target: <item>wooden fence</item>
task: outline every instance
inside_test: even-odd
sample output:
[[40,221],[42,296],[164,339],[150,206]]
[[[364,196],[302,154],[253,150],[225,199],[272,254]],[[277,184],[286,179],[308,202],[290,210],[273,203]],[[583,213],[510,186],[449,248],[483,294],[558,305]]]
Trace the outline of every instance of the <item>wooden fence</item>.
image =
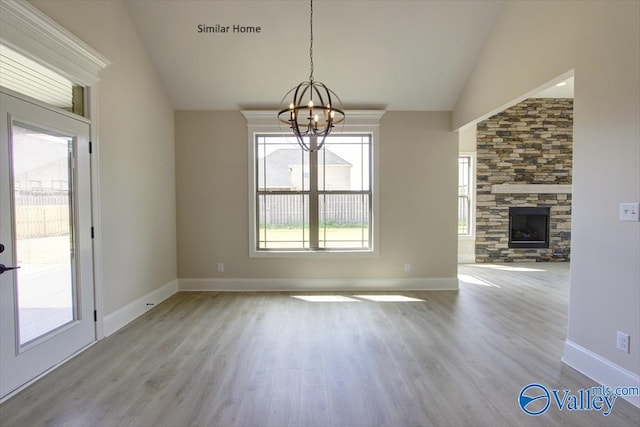
[[[367,224],[369,220],[369,194],[321,194],[319,198],[320,210],[320,222],[343,225],[352,224]],[[297,194],[264,194],[259,196],[259,207],[260,223],[270,225],[287,225],[302,224],[308,216],[308,196]]]
[[69,200],[68,195],[16,195],[14,200],[16,212],[15,218],[16,224],[16,235],[18,239],[39,238],[66,235],[70,233]]

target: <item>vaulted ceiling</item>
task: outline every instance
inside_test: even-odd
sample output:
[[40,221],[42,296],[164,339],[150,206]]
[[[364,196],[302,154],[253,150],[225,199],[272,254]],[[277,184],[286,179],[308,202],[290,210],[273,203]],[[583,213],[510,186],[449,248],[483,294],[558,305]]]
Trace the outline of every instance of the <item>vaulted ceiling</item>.
[[[386,0],[314,0],[314,77],[334,90],[347,108],[381,108],[389,110],[452,110],[471,72],[482,48],[503,6],[503,1],[485,0],[414,1]],[[127,7],[175,108],[180,110],[191,109],[227,110],[278,107],[285,92],[309,77],[309,5],[308,0],[194,1],[127,0]],[[260,28],[260,32],[235,32],[233,26]],[[217,32],[198,32],[198,25],[212,27]]]

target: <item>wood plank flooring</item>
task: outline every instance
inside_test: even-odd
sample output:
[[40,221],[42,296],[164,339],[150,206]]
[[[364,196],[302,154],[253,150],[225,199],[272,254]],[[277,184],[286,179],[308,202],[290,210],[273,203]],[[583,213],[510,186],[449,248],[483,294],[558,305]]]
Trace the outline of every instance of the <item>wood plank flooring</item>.
[[[618,398],[609,417],[593,411],[560,411],[553,407],[537,418],[525,414],[518,405],[518,394],[525,385],[536,382],[552,388],[576,390],[597,384],[560,362],[567,326],[568,264],[552,263],[503,266],[498,270],[478,265],[460,266],[462,280],[460,291],[401,292],[422,302],[372,302],[341,291],[339,295],[355,298],[358,302],[309,302],[291,297],[300,293],[178,293],[117,333],[100,342],[0,406],[1,426],[366,426],[640,426],[640,410]],[[306,292],[301,295],[328,295]],[[356,292],[369,295],[386,294]]]

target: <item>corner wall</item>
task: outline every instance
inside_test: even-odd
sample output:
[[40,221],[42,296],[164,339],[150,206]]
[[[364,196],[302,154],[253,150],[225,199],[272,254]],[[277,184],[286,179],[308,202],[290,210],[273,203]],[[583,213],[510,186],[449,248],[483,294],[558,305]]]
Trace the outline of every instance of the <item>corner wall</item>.
[[[122,1],[32,1],[33,5],[112,61],[111,65],[100,73],[98,100],[98,132],[100,211],[102,224],[98,234],[101,239],[105,322],[109,323],[109,316],[122,317],[120,323],[132,320],[130,315],[123,317],[117,314],[124,312],[140,314],[146,308],[143,298],[149,295],[166,294],[164,290],[176,284],[175,165],[173,109],[125,7]],[[105,330],[113,329],[107,324]]]
[[[563,360],[601,383],[609,385],[638,385],[640,374],[640,258],[640,222],[621,222],[618,218],[619,202],[640,200],[640,78],[640,1],[577,1],[525,2],[507,2],[482,51],[478,62],[453,112],[453,123],[456,128],[493,114],[567,74],[571,69],[575,70],[573,204],[572,217],[572,256],[567,347]],[[616,330],[632,335],[629,355],[616,349]],[[632,384],[619,384],[619,377]]]

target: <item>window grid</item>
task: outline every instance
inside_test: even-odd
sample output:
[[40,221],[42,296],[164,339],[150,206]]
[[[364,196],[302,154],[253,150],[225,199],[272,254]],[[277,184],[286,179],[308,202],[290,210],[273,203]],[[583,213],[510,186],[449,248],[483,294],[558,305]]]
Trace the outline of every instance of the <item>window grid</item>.
[[[371,186],[372,154],[372,134],[349,134],[329,136],[323,149],[311,155],[301,149],[292,137],[274,134],[261,134],[255,136],[256,198],[256,251],[278,250],[295,251],[324,250],[372,251],[372,233],[371,214],[373,207]],[[317,220],[313,216],[313,206],[317,206]],[[311,166],[317,160],[317,169]],[[314,172],[318,180],[311,179]]]

